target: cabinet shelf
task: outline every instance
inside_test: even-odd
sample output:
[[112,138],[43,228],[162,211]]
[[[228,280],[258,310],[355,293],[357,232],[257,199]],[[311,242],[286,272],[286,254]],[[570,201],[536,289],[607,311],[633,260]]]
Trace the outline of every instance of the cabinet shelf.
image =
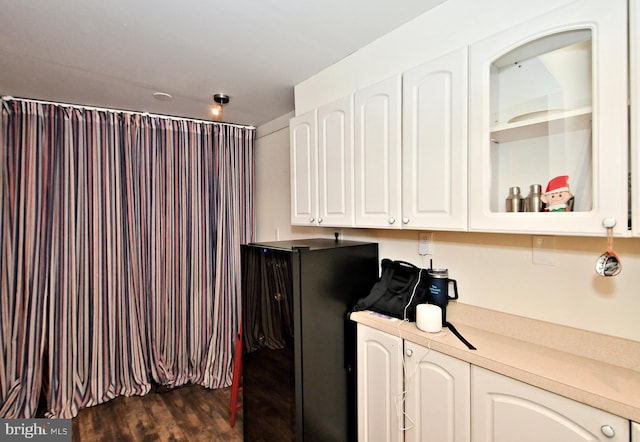
[[558,112],[552,112],[532,113],[530,118],[524,119],[510,123],[499,124],[491,128],[491,141],[495,143],[502,143],[557,134],[565,132],[590,128],[592,116],[592,107],[585,107],[583,108]]

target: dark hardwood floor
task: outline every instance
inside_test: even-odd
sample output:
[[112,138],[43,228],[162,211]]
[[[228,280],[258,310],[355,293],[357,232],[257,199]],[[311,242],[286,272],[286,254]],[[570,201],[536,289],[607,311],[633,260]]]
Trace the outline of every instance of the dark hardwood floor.
[[242,409],[238,409],[235,427],[231,427],[229,419],[229,408],[230,388],[213,390],[198,386],[191,385],[164,392],[154,392],[144,396],[118,397],[106,403],[81,410],[76,418],[72,419],[72,441],[77,442],[102,441],[134,442],[169,441],[243,441],[243,432]]

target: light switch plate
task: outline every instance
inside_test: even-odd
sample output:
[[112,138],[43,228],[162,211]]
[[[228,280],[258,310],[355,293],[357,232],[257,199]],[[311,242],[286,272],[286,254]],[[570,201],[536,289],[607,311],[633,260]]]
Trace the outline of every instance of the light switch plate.
[[555,241],[555,237],[551,236],[532,236],[532,260],[533,264],[555,266],[556,264]]

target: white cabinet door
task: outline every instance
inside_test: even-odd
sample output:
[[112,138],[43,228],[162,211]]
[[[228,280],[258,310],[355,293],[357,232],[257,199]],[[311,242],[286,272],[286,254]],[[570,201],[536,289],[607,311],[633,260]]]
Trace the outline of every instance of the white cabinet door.
[[403,186],[402,221],[405,228],[448,230],[467,230],[467,49],[463,48],[410,70],[403,75],[403,119],[402,177]]
[[403,388],[402,357],[402,339],[363,325],[357,324],[357,387],[358,421],[358,442],[399,442],[403,441],[401,403]]
[[632,205],[632,227],[634,236],[640,236],[640,6],[638,1],[629,1],[629,25],[630,33],[629,37],[630,47],[629,55],[630,69],[630,112],[631,158],[632,163],[631,168],[633,172],[630,177],[632,182],[632,189],[631,194],[633,198]]
[[433,351],[405,340],[405,387],[406,393],[405,416],[405,442],[470,442],[470,363]]
[[355,222],[358,227],[401,228],[401,78],[399,75],[356,92],[355,101]]
[[631,422],[631,442],[640,442],[640,424],[635,422]]
[[291,221],[293,225],[347,226],[354,226],[353,196],[353,97],[351,95],[322,106],[315,110],[290,119],[291,185]]
[[291,223],[295,225],[316,225],[318,214],[317,185],[317,111],[315,110],[290,119],[290,157],[291,191]]
[[473,365],[472,370],[472,433],[474,441],[481,442],[491,441],[496,442],[538,442],[629,441],[629,421],[620,417],[498,374]]
[[[469,222],[471,231],[485,231],[605,236],[606,230],[602,225],[603,218],[614,218],[617,222],[614,233],[620,236],[627,236],[628,200],[627,25],[626,0],[584,0],[571,3],[556,10],[488,38],[470,46],[469,133]],[[505,200],[512,187],[519,187],[525,196],[532,185],[541,184],[543,192],[553,177],[569,175],[569,187],[575,198],[569,206],[574,211],[550,213],[507,213]]]
[[317,221],[320,226],[353,226],[354,221],[353,208],[353,96],[351,95],[318,108],[318,205],[319,213]]

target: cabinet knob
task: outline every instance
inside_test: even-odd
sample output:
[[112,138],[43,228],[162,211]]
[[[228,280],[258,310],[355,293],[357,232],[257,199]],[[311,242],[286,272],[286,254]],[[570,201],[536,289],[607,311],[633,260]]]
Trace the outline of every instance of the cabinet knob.
[[411,357],[413,353],[413,350],[411,348],[407,348],[405,352],[408,357]]
[[613,438],[615,435],[615,431],[613,427],[609,425],[603,425],[601,428],[601,432],[608,438]]
[[314,223],[315,221],[316,220],[312,217],[310,217],[309,220],[310,223]]
[[396,218],[390,217],[388,221],[390,225],[391,224],[394,224],[396,220],[394,219]]
[[323,221],[323,218],[319,217],[321,218],[318,218],[318,222],[320,225]]
[[403,224],[405,224],[405,225],[409,223],[409,218],[405,217],[402,220]]
[[616,219],[614,218],[604,218],[602,221],[602,223],[603,227],[607,228],[607,229],[615,227],[616,223]]

